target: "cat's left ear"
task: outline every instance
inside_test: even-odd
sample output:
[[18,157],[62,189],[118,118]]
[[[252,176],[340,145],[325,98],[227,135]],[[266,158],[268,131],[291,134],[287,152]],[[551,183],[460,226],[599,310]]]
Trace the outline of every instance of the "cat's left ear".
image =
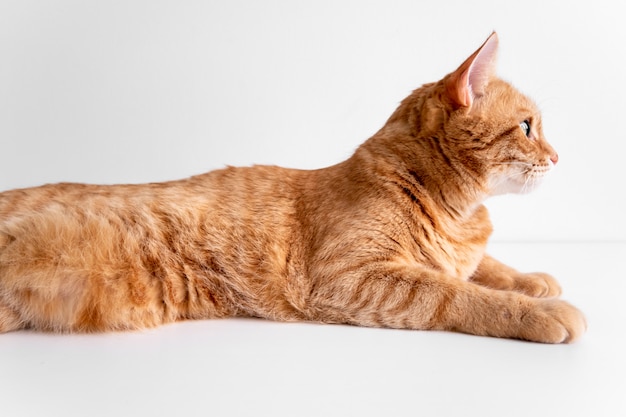
[[470,108],[475,98],[482,94],[491,77],[495,76],[495,67],[498,44],[498,38],[496,32],[493,32],[478,50],[473,53],[457,70],[447,76],[444,80],[446,90],[450,98],[456,105]]

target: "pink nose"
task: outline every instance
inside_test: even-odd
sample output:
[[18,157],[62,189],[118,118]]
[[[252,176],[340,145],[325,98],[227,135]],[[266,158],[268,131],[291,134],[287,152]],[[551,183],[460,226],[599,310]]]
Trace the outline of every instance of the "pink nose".
[[553,163],[554,164],[556,165],[559,159],[558,155],[559,154],[555,153],[550,157],[550,159]]

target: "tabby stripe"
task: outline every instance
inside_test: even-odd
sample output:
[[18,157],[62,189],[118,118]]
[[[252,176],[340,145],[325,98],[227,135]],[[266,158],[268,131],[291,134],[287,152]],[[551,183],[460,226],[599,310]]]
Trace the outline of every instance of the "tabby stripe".
[[364,309],[367,305],[372,306],[375,311],[379,311],[383,305],[387,302],[393,291],[397,290],[397,282],[390,283],[389,281],[399,281],[392,277],[383,277],[372,275],[363,278],[359,286],[363,288],[363,293],[366,297],[360,297],[360,303],[354,308],[358,311]]
[[392,285],[391,288],[386,288],[383,292],[383,296],[378,299],[375,306],[375,311],[380,312],[383,308],[389,301],[390,297],[392,296],[394,292],[398,291],[398,287]]
[[191,284],[190,279],[185,271],[184,266],[180,265],[179,273],[179,277],[182,279],[185,291],[184,297],[182,302],[189,310],[189,306],[191,302],[191,297],[190,286]]
[[508,136],[512,134],[515,131],[521,128],[517,127],[519,126],[515,126],[508,129],[501,134],[500,137]]
[[444,159],[447,165],[452,166],[451,161],[447,155],[444,151],[438,138],[436,137],[431,137],[431,142],[434,144],[437,151]]
[[447,314],[449,306],[453,300],[453,296],[447,292],[442,292],[442,299],[439,301],[437,306],[427,325],[427,329],[435,329],[433,328],[442,329],[442,321],[445,322],[444,317]]
[[475,138],[471,143],[470,142],[466,148],[473,152],[480,151],[491,148],[493,146],[493,142],[492,141],[486,142],[479,138]]
[[[395,244],[397,248],[401,248],[402,246],[397,240],[388,234],[383,232],[380,233],[386,238],[391,241]],[[385,247],[381,244],[379,244],[379,246],[391,252],[395,252],[397,250],[393,248],[387,248]]]
[[417,205],[422,214],[426,217],[433,228],[436,228],[434,219],[430,213],[426,209],[422,203],[417,197],[410,189],[403,185],[398,183],[393,183],[401,188],[405,195],[409,197],[415,205]]
[[409,173],[415,181],[417,185],[418,185],[422,188],[426,188],[425,187],[423,180],[420,175],[416,172],[412,170],[409,170]]
[[371,320],[374,325],[382,327],[382,326],[387,327],[388,327],[386,323],[382,314],[378,311],[373,311],[371,314],[372,317]]
[[[396,279],[393,277],[382,277],[380,278],[372,277],[363,278],[359,286],[363,288],[361,296],[357,305],[350,305],[350,308],[353,309],[355,315],[363,314],[367,314],[365,310],[368,306],[372,307],[368,314],[378,315],[379,319],[375,320],[376,324],[383,325],[388,325],[390,321],[382,319],[388,314],[382,314],[385,309],[383,307],[388,304],[391,296],[396,296],[399,291],[404,292],[405,287],[400,285],[406,281]],[[367,285],[367,291],[365,288]]]
[[[363,303],[363,299],[366,287],[368,283],[368,278],[360,278],[356,288],[352,293],[350,298],[348,302],[349,305],[353,305],[357,304],[359,306]],[[361,307],[356,307],[358,309]]]
[[452,217],[459,217],[461,216],[459,212],[454,208],[454,206],[449,203],[445,195],[440,188],[439,193],[439,195],[444,204],[443,207]]
[[411,199],[415,204],[419,204],[419,200],[417,198],[412,192],[412,191],[407,188],[408,187],[401,186],[404,193],[411,198]]
[[444,160],[448,166],[448,167],[454,171],[458,178],[466,178],[462,174],[452,162],[451,160],[445,152],[438,139],[437,138],[433,138],[433,142],[434,142],[440,155],[444,158]]
[[415,282],[410,287],[408,292],[398,304],[386,312],[391,316],[399,315],[406,312],[410,307],[414,305],[418,292],[418,286]]

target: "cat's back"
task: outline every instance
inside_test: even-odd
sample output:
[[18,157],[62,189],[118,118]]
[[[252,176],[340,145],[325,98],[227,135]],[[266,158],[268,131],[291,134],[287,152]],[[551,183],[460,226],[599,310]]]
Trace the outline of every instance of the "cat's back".
[[[252,167],[230,167],[193,177],[178,184],[171,184],[169,192],[171,204],[184,206],[179,210],[185,211],[184,202],[186,198],[199,200],[193,209],[194,223],[200,227],[201,239],[229,265],[242,265],[237,275],[250,275],[265,268],[278,269],[279,275],[284,275],[285,261],[289,256],[288,252],[300,243],[300,223],[298,219],[297,208],[302,192],[302,185],[307,176],[307,172],[272,166],[254,166]],[[190,195],[186,196],[177,196],[181,192]]]
[[284,240],[293,234],[292,229],[296,228],[295,208],[304,171],[268,166],[228,167],[185,179],[160,183],[117,185],[96,185],[72,183],[61,183],[0,192],[0,232],[10,236],[36,235],[40,242],[59,240],[59,235],[65,235],[64,240],[86,239],[85,232],[122,241],[145,238],[169,245],[191,248],[200,244],[213,246],[221,252],[248,252],[247,246],[261,245],[260,239],[266,244],[271,240],[278,244],[285,244]]
[[294,195],[294,191],[303,172],[274,166],[255,166],[251,167],[229,167],[212,171],[185,179],[158,183],[101,185],[77,183],[57,183],[28,188],[15,189],[0,192],[0,222],[13,216],[40,213],[51,207],[93,209],[103,211],[110,209],[120,210],[138,208],[144,210],[161,206],[166,210],[173,209],[172,205],[183,207],[217,211],[224,215],[229,212],[255,210],[261,207],[277,209],[284,203],[289,204]]

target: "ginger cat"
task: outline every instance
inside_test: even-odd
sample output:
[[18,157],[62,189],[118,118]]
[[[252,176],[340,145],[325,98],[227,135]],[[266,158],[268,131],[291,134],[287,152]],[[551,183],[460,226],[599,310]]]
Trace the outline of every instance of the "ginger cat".
[[248,316],[287,321],[307,321],[409,329],[436,329],[549,343],[572,342],[586,330],[586,321],[578,309],[557,298],[561,288],[551,276],[541,273],[522,274],[484,254],[492,228],[483,201],[494,193],[525,192],[535,187],[557,162],[558,156],[543,136],[540,114],[532,101],[493,74],[498,41],[495,33],[456,70],[437,82],[424,85],[406,98],[383,127],[346,161],[324,169],[308,171],[266,166],[222,169],[183,180],[157,184],[102,186],[64,183],[0,193],[0,332],[24,329],[64,332],[92,332],[143,328],[180,320]]

